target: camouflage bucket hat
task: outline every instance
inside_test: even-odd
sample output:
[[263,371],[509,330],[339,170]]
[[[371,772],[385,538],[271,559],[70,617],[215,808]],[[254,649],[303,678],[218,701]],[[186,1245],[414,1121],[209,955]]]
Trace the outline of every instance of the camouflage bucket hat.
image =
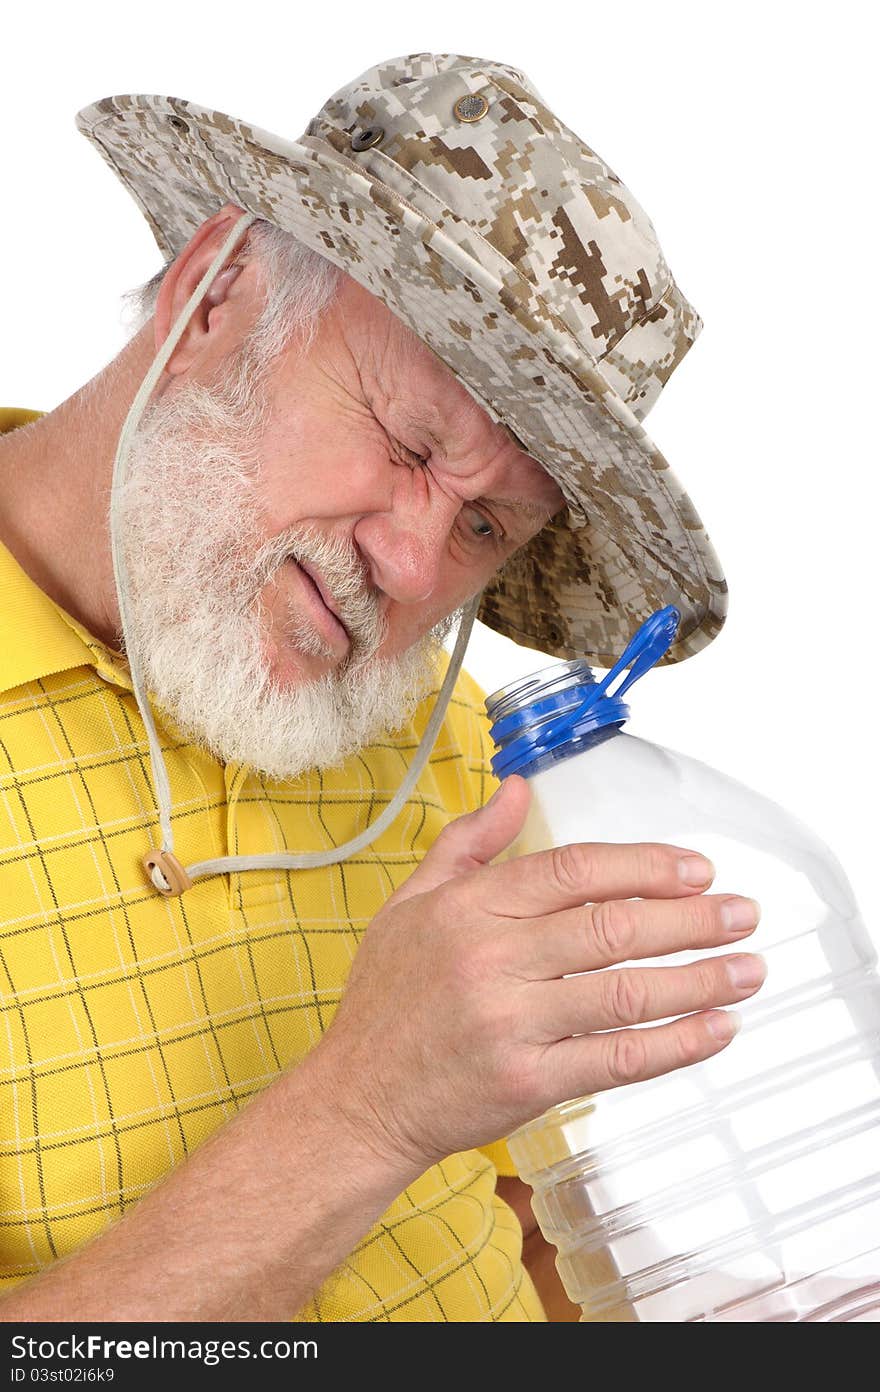
[[671,276],[651,223],[637,201],[604,162],[555,116],[523,73],[502,63],[458,55],[421,53],[378,64],[333,95],[294,141],[177,98],[137,95],[110,97],[82,110],[77,121],[139,203],[166,258],[175,257],[202,223],[228,200],[286,230],[342,268],[380,299],[438,355],[493,419],[506,425],[558,482],[569,505],[512,559],[484,592],[479,618],[503,635],[562,658],[582,656],[609,668],[636,627],[653,611],[673,603],[683,614],[677,640],[664,659],[671,663],[698,652],[717,634],[725,618],[726,587],[717,557],[692,503],[640,422],[703,325]]

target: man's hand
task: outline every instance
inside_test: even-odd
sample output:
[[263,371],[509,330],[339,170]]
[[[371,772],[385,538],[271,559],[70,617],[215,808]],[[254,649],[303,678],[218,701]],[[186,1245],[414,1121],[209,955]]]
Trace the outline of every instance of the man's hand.
[[[741,953],[676,967],[618,968],[623,961],[735,942],[754,928],[726,929],[721,911],[738,896],[702,894],[713,876],[710,864],[686,849],[659,844],[577,844],[488,865],[520,832],[528,806],[528,788],[523,779],[509,778],[484,808],[449,825],[418,869],[371,923],[359,951],[336,1019],[319,1047],[338,1082],[333,1101],[379,1151],[418,1172],[449,1154],[504,1135],[559,1101],[654,1076],[708,1057],[726,1047],[736,1023],[716,1008],[751,997],[765,977],[762,958]],[[678,1016],[684,1017],[644,1031],[630,1026]]]

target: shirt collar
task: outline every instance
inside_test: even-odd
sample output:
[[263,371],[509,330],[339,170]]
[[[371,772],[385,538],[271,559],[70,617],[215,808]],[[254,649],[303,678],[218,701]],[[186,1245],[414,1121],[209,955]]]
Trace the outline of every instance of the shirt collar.
[[[0,543],[0,690],[8,690],[28,682],[75,667],[91,666],[107,681],[131,690],[130,674],[124,659],[99,641],[37,586],[5,546]],[[19,409],[0,408],[0,434],[38,419],[42,413]]]

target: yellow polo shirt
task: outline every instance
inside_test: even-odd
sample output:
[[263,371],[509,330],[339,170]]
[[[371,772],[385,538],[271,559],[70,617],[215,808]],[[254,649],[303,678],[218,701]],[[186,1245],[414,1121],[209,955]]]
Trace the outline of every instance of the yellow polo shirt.
[[[428,765],[399,817],[371,847],[342,864],[311,871],[263,871],[206,878],[178,898],[163,899],[147,882],[139,857],[157,842],[157,813],[145,734],[125,663],[46,596],[0,545],[0,1290],[11,1287],[95,1236],[288,1066],[304,1058],[331,1022],[363,932],[390,892],[410,874],[447,821],[480,805],[491,789],[486,727],[478,688],[462,675]],[[544,1319],[540,1302],[521,1262],[521,1233],[515,1216],[494,1192],[503,1147],[452,1155],[409,1186],[297,1318],[313,1321],[498,1321]],[[399,784],[432,708],[428,699],[405,730],[362,752],[338,770],[270,783],[240,764],[224,765],[158,723],[172,790],[176,853],[184,864],[217,856],[328,849],[356,835],[386,805]],[[27,424],[37,413],[0,411],[0,430]]]

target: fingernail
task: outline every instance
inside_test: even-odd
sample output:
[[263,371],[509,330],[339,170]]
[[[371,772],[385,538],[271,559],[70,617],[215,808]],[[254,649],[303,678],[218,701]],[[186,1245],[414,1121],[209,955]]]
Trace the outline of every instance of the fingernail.
[[690,886],[704,886],[710,884],[715,875],[715,868],[711,861],[701,856],[695,855],[689,855],[679,860],[678,868],[679,876],[684,883]]
[[749,898],[733,898],[724,902],[721,907],[720,914],[722,925],[727,932],[733,935],[745,934],[755,928],[760,919],[761,911],[760,905],[756,900]]
[[767,971],[766,963],[763,957],[757,953],[739,956],[733,956],[726,959],[725,965],[730,980],[735,989],[743,991],[756,989],[764,981]]
[[706,1018],[706,1027],[715,1040],[726,1042],[733,1038],[739,1031],[742,1023],[740,1015],[736,1011],[729,1010],[712,1012]]

